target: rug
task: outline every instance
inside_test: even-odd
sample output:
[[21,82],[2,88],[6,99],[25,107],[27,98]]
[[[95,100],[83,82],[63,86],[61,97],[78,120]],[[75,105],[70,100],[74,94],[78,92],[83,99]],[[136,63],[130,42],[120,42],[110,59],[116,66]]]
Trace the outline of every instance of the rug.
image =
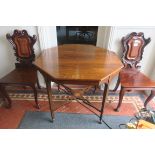
[[[10,97],[12,101],[12,108],[7,110],[4,106],[0,107],[0,128],[6,129],[18,128],[21,121],[27,112],[49,112],[49,107],[46,89],[38,90],[38,99],[41,109],[39,110],[35,108],[35,104],[34,97],[32,90],[30,88],[26,88],[18,87],[17,88],[13,87],[11,89],[8,87]],[[123,99],[123,102],[121,108],[119,112],[115,112],[114,109],[117,106],[118,102],[118,98],[119,92],[112,93],[110,92],[106,101],[103,115],[109,116],[110,115],[118,117],[122,116],[124,117],[129,116],[133,117],[142,107],[143,109],[143,104],[146,97],[144,94],[138,92],[134,92],[126,93]],[[73,114],[82,114],[89,115],[93,113],[80,104],[75,101],[72,102],[63,106],[56,111],[57,112],[62,113]],[[91,91],[84,95],[90,102],[97,106],[101,105],[102,97],[102,91],[98,90],[93,95]],[[64,102],[68,95],[58,92],[57,87],[54,88],[52,88],[53,92],[54,102],[57,104],[65,103]],[[153,101],[153,99],[147,106],[152,108],[151,109],[155,110],[155,105]]]
[[[106,101],[105,106],[104,114],[111,115],[119,115],[132,116],[136,113],[142,108],[144,107],[143,105],[146,98],[145,94],[135,92],[127,93],[124,95],[121,108],[119,112],[115,112],[114,109],[117,106],[119,97],[119,92],[113,92],[115,93],[110,92]],[[33,93],[31,89],[21,90],[23,89],[17,89],[9,92],[9,94],[14,104],[18,104],[22,102],[34,102],[34,97]],[[91,114],[91,112],[87,109],[75,101],[72,101],[72,102],[63,106],[59,109],[56,111],[61,112],[74,113]],[[102,100],[102,95],[103,91],[98,90],[93,95],[91,89],[84,97],[94,104],[95,106],[100,108]],[[46,91],[46,89],[42,89],[44,90],[38,90],[38,97],[39,103],[41,107],[41,111],[48,111],[49,109],[48,99]],[[58,91],[57,87],[53,87],[53,99],[56,104],[61,104],[62,102],[64,103],[67,99],[68,95],[65,94]],[[155,109],[155,105],[152,100],[152,102],[148,104],[150,106],[154,109]],[[37,109],[31,108],[31,112],[32,111]],[[35,103],[32,104],[35,105]],[[76,89],[78,88],[73,88]]]
[[[105,123],[99,124],[99,118],[94,115],[90,114],[74,114],[60,113],[56,113],[56,118],[54,122],[53,123],[49,120],[51,120],[50,113],[48,112],[26,112],[18,128],[21,129],[109,129]],[[104,114],[103,119],[112,129],[119,129],[119,124],[123,124],[129,122],[129,120],[133,117],[129,116],[119,116],[105,115]]]

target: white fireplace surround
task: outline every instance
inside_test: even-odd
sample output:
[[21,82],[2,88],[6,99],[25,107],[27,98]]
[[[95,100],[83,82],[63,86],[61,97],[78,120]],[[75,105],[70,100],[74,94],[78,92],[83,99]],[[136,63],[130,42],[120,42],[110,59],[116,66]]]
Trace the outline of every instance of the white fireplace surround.
[[[40,26],[39,28],[38,26],[38,31],[40,43],[41,50],[48,48],[53,47],[57,45],[57,37],[56,26]],[[100,26],[98,27],[97,44],[95,44],[99,47],[102,47],[110,49],[111,44],[111,40],[114,28],[109,26],[105,27],[107,26]]]
[[56,26],[42,26],[38,27],[38,32],[40,44],[41,50],[42,50],[56,46],[57,46],[57,37]]

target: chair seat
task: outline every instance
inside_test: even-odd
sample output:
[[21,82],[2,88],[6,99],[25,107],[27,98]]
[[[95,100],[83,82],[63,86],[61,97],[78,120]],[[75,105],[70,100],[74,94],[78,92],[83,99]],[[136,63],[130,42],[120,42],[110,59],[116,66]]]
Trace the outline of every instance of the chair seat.
[[36,83],[37,79],[36,73],[37,74],[35,70],[31,68],[17,68],[15,69],[2,78],[0,80],[0,84],[27,84]]
[[130,68],[132,69],[125,69],[125,68],[121,70],[120,75],[120,79],[121,85],[122,87],[131,88],[129,87],[134,88],[155,88],[155,82],[153,81],[148,77],[136,69]]

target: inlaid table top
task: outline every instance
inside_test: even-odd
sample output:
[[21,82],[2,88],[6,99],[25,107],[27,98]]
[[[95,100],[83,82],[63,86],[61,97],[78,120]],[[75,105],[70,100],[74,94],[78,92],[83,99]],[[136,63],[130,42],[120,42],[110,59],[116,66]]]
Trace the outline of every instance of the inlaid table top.
[[123,66],[123,65],[118,57],[115,53],[102,48],[97,47],[92,45],[70,44],[65,44],[63,45],[51,48],[44,50],[40,56],[35,60],[34,65],[41,71],[49,76],[54,80],[63,81],[86,81],[93,82],[98,81],[98,82],[105,79],[112,74],[119,71]]

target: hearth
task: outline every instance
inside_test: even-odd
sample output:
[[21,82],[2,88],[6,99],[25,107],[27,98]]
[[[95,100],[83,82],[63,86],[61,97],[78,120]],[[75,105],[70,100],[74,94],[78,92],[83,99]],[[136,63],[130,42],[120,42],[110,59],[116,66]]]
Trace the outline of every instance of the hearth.
[[65,44],[89,44],[96,45],[97,37],[98,26],[57,26],[57,35],[58,45]]

